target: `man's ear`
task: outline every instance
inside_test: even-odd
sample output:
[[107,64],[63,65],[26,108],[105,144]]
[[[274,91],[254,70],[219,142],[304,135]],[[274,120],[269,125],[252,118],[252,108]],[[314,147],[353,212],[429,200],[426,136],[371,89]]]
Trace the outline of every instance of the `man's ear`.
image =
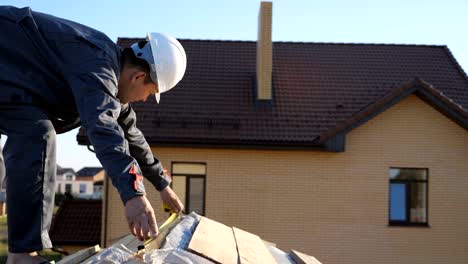
[[137,70],[133,72],[131,76],[132,81],[136,82],[139,81],[144,81],[147,74],[143,71],[142,71]]

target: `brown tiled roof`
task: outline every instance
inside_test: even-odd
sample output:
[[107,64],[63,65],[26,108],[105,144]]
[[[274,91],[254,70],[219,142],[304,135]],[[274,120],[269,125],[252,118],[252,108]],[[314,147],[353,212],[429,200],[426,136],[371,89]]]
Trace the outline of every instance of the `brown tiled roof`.
[[468,129],[468,113],[461,105],[457,104],[434,87],[420,79],[416,77],[416,79],[403,85],[397,89],[392,90],[384,96],[358,113],[341,123],[333,129],[319,137],[318,143],[323,143],[337,134],[348,129],[352,128],[357,124],[362,121],[370,118],[384,110],[408,95],[415,94],[430,104],[434,107],[466,129]]
[[[269,103],[255,101],[256,41],[225,41],[180,39],[186,51],[188,63],[185,76],[175,89],[163,94],[159,106],[154,100],[132,104],[138,115],[138,125],[151,145],[204,145],[267,146],[308,147],[321,146],[324,140],[345,126],[356,116],[386,97],[410,83],[417,85],[419,79],[436,91],[443,93],[443,97],[435,97],[436,101],[446,99],[451,108],[457,108],[466,114],[468,107],[468,78],[446,46],[412,45],[311,43],[273,42],[273,100]],[[119,37],[118,43],[124,48],[141,39]]]
[[87,245],[100,244],[101,219],[102,201],[98,200],[65,200],[55,215],[54,220],[49,233],[52,241],[54,245],[74,244]]

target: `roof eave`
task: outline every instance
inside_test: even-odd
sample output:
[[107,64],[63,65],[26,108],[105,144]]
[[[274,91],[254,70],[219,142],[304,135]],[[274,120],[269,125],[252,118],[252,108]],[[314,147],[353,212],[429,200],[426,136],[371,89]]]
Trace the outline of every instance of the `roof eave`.
[[201,148],[246,149],[265,149],[276,150],[274,149],[283,150],[325,150],[325,146],[323,144],[319,144],[309,141],[276,141],[254,140],[243,140],[221,139],[202,139],[180,138],[156,138],[148,137],[147,140],[152,147],[178,147]]
[[464,128],[468,130],[468,112],[460,106],[433,87],[432,85],[419,78],[415,78],[414,80],[403,85],[387,94],[377,101],[355,115],[334,127],[326,133],[320,136],[316,143],[320,144],[324,144],[339,135],[343,135],[358,127],[379,114],[413,94],[419,97],[440,112]]

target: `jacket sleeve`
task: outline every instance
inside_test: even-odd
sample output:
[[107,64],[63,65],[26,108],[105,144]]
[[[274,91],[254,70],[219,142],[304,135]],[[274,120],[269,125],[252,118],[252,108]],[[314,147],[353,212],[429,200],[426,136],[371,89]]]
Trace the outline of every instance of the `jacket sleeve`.
[[125,137],[128,141],[130,154],[137,160],[143,173],[143,175],[147,180],[151,182],[158,191],[162,191],[165,187],[169,185],[170,181],[169,177],[164,176],[163,167],[160,161],[155,157],[154,157],[149,145],[146,140],[142,132],[136,127],[136,115],[130,104],[122,105],[122,110],[118,120],[119,124],[125,133]]
[[117,77],[114,69],[104,62],[94,62],[87,65],[81,65],[81,69],[77,72],[71,73],[68,77],[68,82],[72,89],[83,126],[86,129],[87,135],[95,150],[97,157],[103,166],[106,172],[111,179],[113,184],[117,189],[124,204],[133,197],[139,195],[144,195],[145,192],[142,180],[141,171],[138,164],[129,151],[128,144],[125,138],[123,130],[118,123],[118,119],[121,109],[121,105],[115,96],[117,92]]

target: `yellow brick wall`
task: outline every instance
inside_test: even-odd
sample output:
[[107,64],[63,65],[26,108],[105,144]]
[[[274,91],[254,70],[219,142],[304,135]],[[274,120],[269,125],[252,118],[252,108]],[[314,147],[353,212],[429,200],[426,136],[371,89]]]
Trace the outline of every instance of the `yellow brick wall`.
[[[345,153],[330,153],[314,151],[227,150],[219,149],[159,148],[152,149],[168,169],[172,161],[207,162],[206,188],[206,216],[230,226],[235,226],[256,234],[284,250],[295,249],[314,256],[324,263],[468,263],[468,132],[415,96],[411,96],[348,134]],[[420,167],[429,169],[429,227],[388,227],[388,211],[389,167]],[[114,188],[110,188],[108,230],[108,239],[114,239],[128,233],[121,202]],[[161,208],[157,193],[147,184],[150,200],[157,209]],[[158,221],[164,220],[158,209]]]

